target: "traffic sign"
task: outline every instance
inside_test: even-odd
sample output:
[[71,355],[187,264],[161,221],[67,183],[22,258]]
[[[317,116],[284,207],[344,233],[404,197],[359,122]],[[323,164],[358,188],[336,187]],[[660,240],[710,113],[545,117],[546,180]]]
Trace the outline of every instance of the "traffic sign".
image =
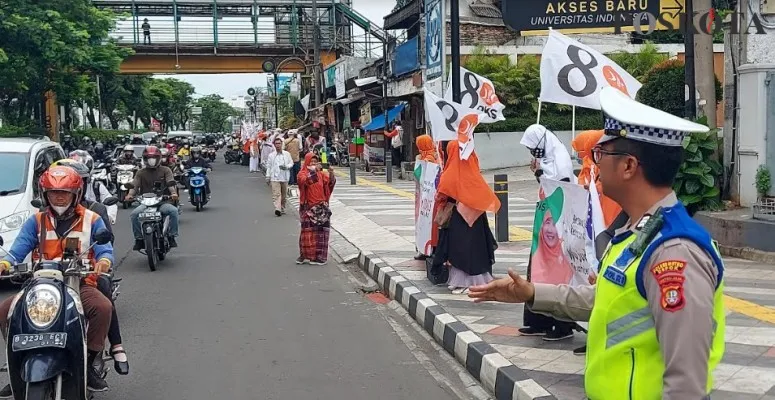
[[191,107],[191,109],[190,110],[192,115],[201,115],[202,113],[202,107]]
[[256,92],[254,88],[253,89],[252,87],[247,90],[248,95],[253,96],[254,96]]

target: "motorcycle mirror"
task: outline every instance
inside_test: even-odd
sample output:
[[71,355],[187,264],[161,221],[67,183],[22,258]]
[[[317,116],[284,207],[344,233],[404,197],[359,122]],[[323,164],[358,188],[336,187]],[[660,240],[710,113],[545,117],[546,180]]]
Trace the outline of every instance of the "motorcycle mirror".
[[102,203],[103,205],[108,206],[112,206],[118,203],[119,201],[119,199],[115,197],[111,196],[106,198],[102,201]]
[[32,207],[36,208],[40,208],[42,207],[42,203],[41,199],[32,199],[30,203]]
[[108,231],[107,229],[101,229],[96,233],[94,238],[96,243],[100,245],[104,245],[111,242],[113,239],[113,234]]

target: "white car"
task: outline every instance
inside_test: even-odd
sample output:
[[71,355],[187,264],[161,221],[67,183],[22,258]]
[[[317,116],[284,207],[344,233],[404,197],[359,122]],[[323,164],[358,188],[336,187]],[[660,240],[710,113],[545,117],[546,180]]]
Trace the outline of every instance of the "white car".
[[[0,138],[0,194],[0,235],[3,239],[5,249],[9,249],[16,238],[24,222],[38,210],[30,202],[41,197],[39,190],[38,181],[42,173],[54,162],[67,157],[59,144],[48,139],[24,138]],[[5,251],[0,250],[0,257],[5,256]]]

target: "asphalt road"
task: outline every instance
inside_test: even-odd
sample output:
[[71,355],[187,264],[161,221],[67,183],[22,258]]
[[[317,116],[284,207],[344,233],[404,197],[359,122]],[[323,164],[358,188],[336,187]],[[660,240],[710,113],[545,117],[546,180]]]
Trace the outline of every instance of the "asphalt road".
[[291,213],[280,218],[273,216],[270,191],[259,174],[249,174],[246,167],[225,165],[220,157],[211,176],[214,198],[204,211],[197,214],[188,203],[181,214],[179,248],[175,249],[154,273],[149,270],[144,255],[130,251],[132,239],[127,210],[121,210],[115,230],[119,276],[124,278],[117,305],[132,373],[127,378],[112,373],[107,377],[112,389],[96,399],[203,399],[372,400],[477,398],[481,389],[446,355],[401,314],[387,306],[374,303],[356,291],[345,271],[331,258],[327,266],[298,266],[293,263],[298,254],[298,219]]

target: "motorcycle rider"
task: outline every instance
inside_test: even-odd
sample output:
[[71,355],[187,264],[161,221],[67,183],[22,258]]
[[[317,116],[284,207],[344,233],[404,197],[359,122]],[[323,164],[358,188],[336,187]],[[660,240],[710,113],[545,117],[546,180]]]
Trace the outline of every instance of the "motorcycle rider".
[[190,155],[190,145],[186,142],[185,141],[181,149],[178,151],[177,156],[182,157],[189,157]]
[[[91,202],[95,202],[101,204],[102,200],[112,195],[107,187],[101,181],[93,181],[91,178],[94,168],[94,161],[90,155],[80,150],[70,153],[70,158],[85,165],[87,169],[85,178],[82,174],[86,186],[84,194],[85,199]],[[107,213],[109,217],[109,221],[105,224],[114,225],[116,221],[118,209],[118,205],[112,205],[107,207]]]
[[139,165],[139,160],[135,157],[134,150],[134,146],[128,144],[124,147],[122,155],[118,158],[116,164],[121,165]]
[[94,148],[92,140],[89,136],[83,136],[81,140],[81,148],[90,153],[94,152]]
[[[134,178],[133,185],[126,197],[126,201],[132,201],[135,195],[141,195],[147,193],[154,193],[154,183],[161,182],[167,187],[173,202],[177,201],[178,197],[176,185],[172,185],[175,181],[172,171],[167,167],[161,165],[161,151],[155,146],[147,146],[143,153],[143,159],[146,166],[137,172]],[[168,203],[164,203],[158,208],[162,215],[169,218],[169,243],[172,248],[177,247],[176,237],[178,236],[178,208],[172,204]],[[145,247],[142,231],[139,220],[139,216],[147,207],[141,204],[133,210],[130,216],[135,242],[133,250],[138,251]]]
[[105,150],[105,146],[102,141],[97,141],[94,147],[94,151],[93,155],[95,161],[104,162],[106,157]]
[[[82,194],[79,200],[79,204],[85,208],[98,214],[101,218],[107,229],[112,232],[112,224],[115,224],[115,218],[117,210],[117,205],[107,206],[92,198],[88,195],[91,185],[89,185],[90,175],[88,165],[78,161],[78,159],[71,158],[59,160],[51,165],[54,166],[64,166],[74,169],[82,179],[83,184],[82,189]],[[120,374],[124,375],[128,374],[129,368],[127,354],[122,345],[122,338],[117,314],[113,303],[112,316],[107,336],[111,346],[110,354],[114,359],[114,366],[116,371]],[[112,283],[106,276],[100,276],[98,282],[98,288],[107,298],[112,299]],[[106,198],[112,195],[108,192],[105,196]],[[111,216],[111,208],[113,209]]]
[[[13,264],[22,262],[31,252],[34,262],[41,258],[50,260],[62,257],[63,248],[62,241],[66,238],[78,239],[82,250],[93,244],[93,248],[88,252],[93,270],[98,273],[104,273],[109,271],[114,261],[113,248],[110,243],[103,245],[93,243],[95,233],[107,228],[98,214],[77,203],[82,193],[82,179],[72,168],[61,166],[53,166],[43,173],[39,182],[45,209],[29,217],[22,227],[17,238],[0,264],[1,273],[7,273]],[[80,294],[85,316],[88,320],[87,329],[87,386],[93,393],[108,390],[108,385],[93,368],[94,360],[101,354],[111,320],[112,304],[97,288],[97,274],[83,279],[80,289]],[[19,297],[20,293],[4,300],[0,305],[0,330],[5,338],[8,331],[8,315],[13,302]],[[12,396],[10,385],[0,390],[0,395]]]
[[[212,170],[212,166],[202,155],[202,151],[201,147],[196,146],[191,149],[191,157],[184,165],[185,170],[189,170],[194,167],[199,167],[204,169],[208,171]],[[206,194],[209,201],[210,195],[210,190],[209,179],[207,175],[204,176],[205,184],[205,188]]]
[[74,145],[72,136],[68,134],[66,134],[62,136],[61,145],[64,151],[69,153],[71,151],[75,149],[75,145]]

